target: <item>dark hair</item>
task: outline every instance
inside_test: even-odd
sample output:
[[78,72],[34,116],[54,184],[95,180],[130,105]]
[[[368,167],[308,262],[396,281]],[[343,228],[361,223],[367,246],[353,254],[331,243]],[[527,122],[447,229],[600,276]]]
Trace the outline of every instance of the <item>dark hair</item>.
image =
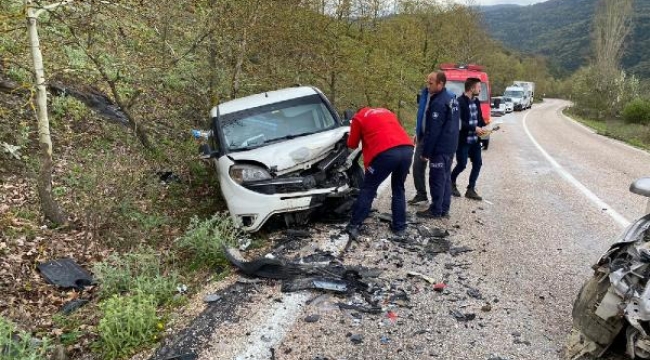
[[441,84],[445,85],[447,81],[446,74],[442,71],[437,71],[436,76],[436,81],[439,83],[443,83]]
[[465,86],[464,84],[465,90],[466,92],[471,90],[477,83],[481,83],[481,80],[477,78],[468,78],[465,82]]

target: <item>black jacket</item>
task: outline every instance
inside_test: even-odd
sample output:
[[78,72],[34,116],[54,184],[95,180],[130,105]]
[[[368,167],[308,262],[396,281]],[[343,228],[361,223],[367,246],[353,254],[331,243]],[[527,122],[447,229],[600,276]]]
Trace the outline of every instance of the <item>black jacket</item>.
[[423,157],[430,159],[434,155],[449,155],[455,153],[458,145],[458,132],[459,128],[458,107],[455,95],[444,88],[441,92],[432,96],[429,104],[429,108],[424,117],[424,121],[426,122],[423,139]]
[[458,103],[460,114],[460,120],[461,126],[459,134],[459,144],[467,144],[467,138],[475,134],[476,127],[469,124],[470,118],[470,107],[469,109],[470,102],[474,102],[476,104],[478,112],[478,124],[475,126],[482,127],[486,126],[482,113],[481,104],[478,98],[471,99],[464,94],[458,97]]

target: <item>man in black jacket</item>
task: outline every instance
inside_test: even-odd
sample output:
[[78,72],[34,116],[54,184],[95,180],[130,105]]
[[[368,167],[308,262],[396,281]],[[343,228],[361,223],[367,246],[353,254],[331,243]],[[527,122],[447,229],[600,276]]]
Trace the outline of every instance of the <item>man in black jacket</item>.
[[461,195],[456,185],[456,181],[460,173],[464,171],[467,165],[468,159],[472,161],[472,168],[469,179],[469,184],[465,196],[470,199],[481,201],[482,197],[478,195],[475,188],[482,164],[481,147],[480,136],[485,133],[484,127],[486,125],[482,115],[480,103],[478,97],[481,90],[481,81],[476,78],[468,78],[465,82],[465,93],[458,98],[461,127],[459,134],[459,141],[456,153],[456,165],[452,172],[451,176],[453,185],[452,194],[457,197]]

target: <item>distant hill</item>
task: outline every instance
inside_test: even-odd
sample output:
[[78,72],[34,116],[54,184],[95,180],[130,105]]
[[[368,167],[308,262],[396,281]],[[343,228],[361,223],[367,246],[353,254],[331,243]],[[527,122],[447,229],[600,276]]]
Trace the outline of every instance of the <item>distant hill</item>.
[[[550,0],[549,1],[527,6],[498,5],[479,8],[483,15],[483,21],[491,36],[501,41],[508,47],[527,53],[544,55],[549,59],[554,73],[558,75],[567,75],[586,63],[592,54],[591,43],[592,22],[598,0]],[[640,77],[650,78],[650,0],[635,0],[634,25],[633,33],[629,36],[623,61],[623,67]]]

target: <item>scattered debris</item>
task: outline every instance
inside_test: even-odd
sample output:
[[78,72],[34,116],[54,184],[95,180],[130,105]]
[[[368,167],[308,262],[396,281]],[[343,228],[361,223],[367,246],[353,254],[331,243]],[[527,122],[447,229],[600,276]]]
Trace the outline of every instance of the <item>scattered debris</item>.
[[310,315],[305,318],[304,321],[308,323],[314,323],[319,321],[320,319],[320,315],[314,314],[315,315]]
[[194,353],[188,353],[184,354],[176,355],[162,359],[163,360],[194,360],[198,359],[198,356]]
[[523,341],[519,338],[515,338],[513,342],[515,343],[513,344],[520,344],[528,346],[531,346],[531,342],[526,340],[523,340]]
[[446,230],[438,228],[433,228],[431,229],[425,226],[421,225],[417,227],[417,228],[419,235],[426,238],[445,238],[449,236],[451,234]]
[[457,310],[452,310],[450,311],[451,315],[455,317],[457,321],[461,322],[465,322],[472,321],[476,318],[476,314],[470,313],[465,314]]
[[380,338],[380,342],[382,345],[386,345],[390,343],[391,339],[385,335],[384,335]]
[[478,289],[470,288],[467,291],[467,295],[471,297],[479,300],[483,298],[482,295]]
[[353,344],[357,345],[363,343],[363,336],[359,334],[355,334],[350,336],[350,340]]
[[92,285],[94,281],[89,273],[78,265],[75,261],[69,258],[64,258],[39,264],[38,269],[47,282],[63,289],[73,288],[81,291],[84,287]]
[[350,290],[348,281],[335,279],[321,278],[296,278],[298,279],[288,280],[283,283],[282,290],[284,292],[296,292],[296,291],[316,289],[321,290],[330,291],[338,293],[346,293]]
[[311,236],[309,230],[292,229],[288,229],[286,232],[286,236],[289,238],[295,239],[299,239],[310,238]]
[[223,298],[219,295],[215,294],[209,294],[204,297],[204,302],[207,303],[213,303],[218,301],[222,299]]
[[392,322],[393,322],[397,321],[398,317],[397,313],[396,313],[392,311],[388,311],[386,315],[387,318]]
[[66,316],[71,314],[89,302],[89,300],[85,299],[75,299],[77,300],[72,300],[65,304],[63,306],[60,310],[61,313]]
[[241,238],[237,239],[238,247],[240,251],[246,251],[252,245],[252,241],[251,238],[247,237],[243,237],[245,238]]
[[160,171],[155,174],[159,177],[159,178],[161,182],[161,185],[166,185],[173,182],[180,183],[181,181],[180,177],[176,174],[171,171]]
[[444,283],[439,283],[434,285],[434,290],[437,292],[441,292],[448,286]]
[[483,305],[481,309],[484,312],[490,312],[492,309],[492,305],[488,303],[484,305]]
[[417,277],[422,279],[426,281],[431,284],[433,284],[435,283],[435,279],[420,273],[412,271],[410,271],[406,273],[409,276]]
[[382,311],[381,307],[374,306],[372,307],[368,307],[360,305],[348,304],[343,303],[339,302],[337,304],[341,310],[353,310],[365,313],[377,315],[377,314],[381,314]]
[[460,246],[462,247],[454,247],[449,250],[450,256],[451,254],[454,258],[455,257],[463,253],[470,252],[474,250],[470,248],[465,246]]
[[188,289],[188,287],[184,284],[180,284],[182,285],[178,285],[177,288],[178,293],[182,295],[187,293]]

